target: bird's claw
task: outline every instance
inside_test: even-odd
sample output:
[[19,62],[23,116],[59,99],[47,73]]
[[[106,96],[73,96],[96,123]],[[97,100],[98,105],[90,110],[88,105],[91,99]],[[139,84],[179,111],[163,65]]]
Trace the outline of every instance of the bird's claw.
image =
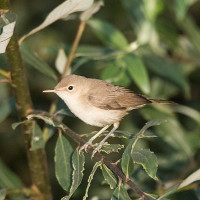
[[92,143],[88,142],[84,144],[79,150],[79,155],[80,153],[84,148],[85,152],[87,152],[87,149],[89,145],[92,145]]

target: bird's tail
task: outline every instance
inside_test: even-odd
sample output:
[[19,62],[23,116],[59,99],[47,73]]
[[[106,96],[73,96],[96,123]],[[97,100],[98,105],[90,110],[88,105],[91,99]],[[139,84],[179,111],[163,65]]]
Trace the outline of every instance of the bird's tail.
[[150,102],[154,104],[159,104],[157,103],[166,104],[178,104],[172,101],[164,100],[163,100],[149,99]]

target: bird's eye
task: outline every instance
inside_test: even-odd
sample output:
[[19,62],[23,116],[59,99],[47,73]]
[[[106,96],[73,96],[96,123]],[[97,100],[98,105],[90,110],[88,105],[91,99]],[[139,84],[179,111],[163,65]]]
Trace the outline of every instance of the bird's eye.
[[69,90],[73,90],[73,86],[69,86],[68,89]]

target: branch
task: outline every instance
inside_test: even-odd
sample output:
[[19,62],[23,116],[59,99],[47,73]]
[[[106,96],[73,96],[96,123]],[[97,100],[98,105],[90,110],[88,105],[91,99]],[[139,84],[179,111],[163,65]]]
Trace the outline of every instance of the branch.
[[[28,113],[33,110],[31,98],[26,75],[18,45],[17,40],[14,33],[8,45],[6,50],[8,61],[10,67],[11,77],[12,83],[11,83],[13,91],[15,96],[19,119],[24,119],[27,114]],[[37,199],[42,200],[52,200],[51,189],[48,174],[48,169],[47,167],[46,154],[43,148],[35,151],[30,151],[30,146],[31,138],[33,127],[33,121],[29,121],[24,124],[22,132],[24,136],[26,147],[27,154],[29,167],[33,184],[36,186],[41,195],[39,195]],[[0,0],[0,9],[9,9],[8,0]]]
[[85,21],[81,21],[81,22],[78,29],[76,36],[71,49],[67,62],[62,74],[62,77],[63,79],[66,73],[70,67],[72,61],[74,57],[75,52],[77,48],[78,44],[80,40],[85,27]]
[[[129,179],[127,179],[125,175],[116,165],[117,164],[112,163],[112,161],[105,156],[98,152],[93,156],[97,159],[97,160],[102,162],[103,163],[111,170],[120,178],[124,181],[123,182],[127,183],[133,191],[134,191],[144,200],[150,200],[148,196],[138,187]],[[70,129],[64,124],[62,124],[64,131],[64,133],[74,140],[77,143],[81,145],[85,144],[86,142],[87,141],[82,138],[76,133]],[[92,147],[88,147],[88,151],[92,154],[92,153],[94,149]]]

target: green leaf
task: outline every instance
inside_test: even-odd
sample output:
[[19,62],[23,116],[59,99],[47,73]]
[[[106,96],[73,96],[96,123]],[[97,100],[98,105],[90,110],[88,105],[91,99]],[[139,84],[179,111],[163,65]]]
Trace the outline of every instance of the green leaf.
[[127,192],[124,188],[122,184],[119,184],[121,185],[117,185],[119,186],[114,190],[113,195],[111,199],[112,200],[131,200]]
[[88,183],[85,194],[83,198],[83,200],[86,200],[88,196],[88,192],[91,184],[91,182],[93,179],[95,173],[98,168],[101,164],[100,160],[99,162],[96,162],[95,165],[94,165],[91,173],[88,180]]
[[[147,137],[146,136],[145,131],[152,126],[160,125],[165,120],[161,120],[157,119],[159,120],[152,120],[146,123],[140,131],[131,139],[122,156],[122,160],[121,165],[123,171],[127,178],[129,178],[131,173],[133,170],[133,164],[131,156],[132,155],[137,142],[139,139]],[[147,136],[148,138],[148,133]]]
[[110,82],[115,85],[120,85],[125,87],[129,85],[131,81],[131,80],[128,75],[126,68],[125,68],[122,66],[120,66],[121,64],[119,59],[115,60],[117,61],[108,64],[105,68],[101,76],[102,79],[108,82]]
[[184,91],[186,95],[189,95],[189,86],[187,81],[186,78],[185,78],[181,68],[178,63],[173,62],[172,60],[166,59],[163,58],[154,54],[151,55],[147,55],[143,57],[144,62],[147,67],[148,65],[148,68],[157,74],[161,77],[171,82],[179,88],[179,89]]
[[82,182],[84,167],[85,162],[85,158],[83,152],[80,153],[80,155],[77,147],[76,151],[74,151],[72,158],[73,171],[72,178],[72,184],[70,190],[70,194],[67,196],[63,197],[63,200],[66,200],[70,198],[81,183]]
[[0,189],[0,200],[4,200],[6,196],[6,189]]
[[72,170],[71,159],[73,151],[73,150],[70,144],[66,138],[61,134],[60,133],[56,144],[55,153],[55,169],[56,177],[59,183],[62,187],[65,190],[69,192],[72,180]]
[[157,180],[156,174],[158,166],[158,163],[157,158],[153,152],[152,152],[148,149],[143,149],[141,150],[133,151],[132,156],[131,154],[133,162],[138,164],[142,165],[145,170],[150,177],[156,180]]
[[114,175],[110,169],[104,164],[101,166],[101,168],[104,178],[108,184],[109,184],[111,189],[114,189],[116,187],[117,181]]
[[31,142],[31,150],[35,150],[37,149],[44,148],[45,146],[45,141],[43,137],[43,133],[41,129],[37,123],[35,121],[33,128],[33,132]]
[[122,33],[116,28],[110,24],[104,21],[97,19],[92,19],[87,22],[94,32],[99,39],[106,45],[111,48],[116,49],[123,49],[127,47],[128,43],[126,39]]
[[[120,152],[118,151],[124,148],[124,145],[116,144],[106,144],[104,145],[103,146],[100,150],[99,152],[104,152],[108,154],[112,153],[113,152]],[[99,146],[97,145],[93,145],[94,149],[96,147],[94,146]]]
[[34,68],[45,75],[51,77],[49,78],[54,78],[52,79],[57,80],[57,78],[55,74],[55,71],[44,61],[40,59],[37,55],[33,53],[29,47],[23,42],[20,47],[22,55],[23,60],[27,63],[32,67]]
[[146,69],[141,59],[135,55],[133,54],[128,54],[124,56],[123,59],[126,64],[128,70],[132,78],[140,89],[146,94],[148,94],[150,91],[150,86],[148,74]]

